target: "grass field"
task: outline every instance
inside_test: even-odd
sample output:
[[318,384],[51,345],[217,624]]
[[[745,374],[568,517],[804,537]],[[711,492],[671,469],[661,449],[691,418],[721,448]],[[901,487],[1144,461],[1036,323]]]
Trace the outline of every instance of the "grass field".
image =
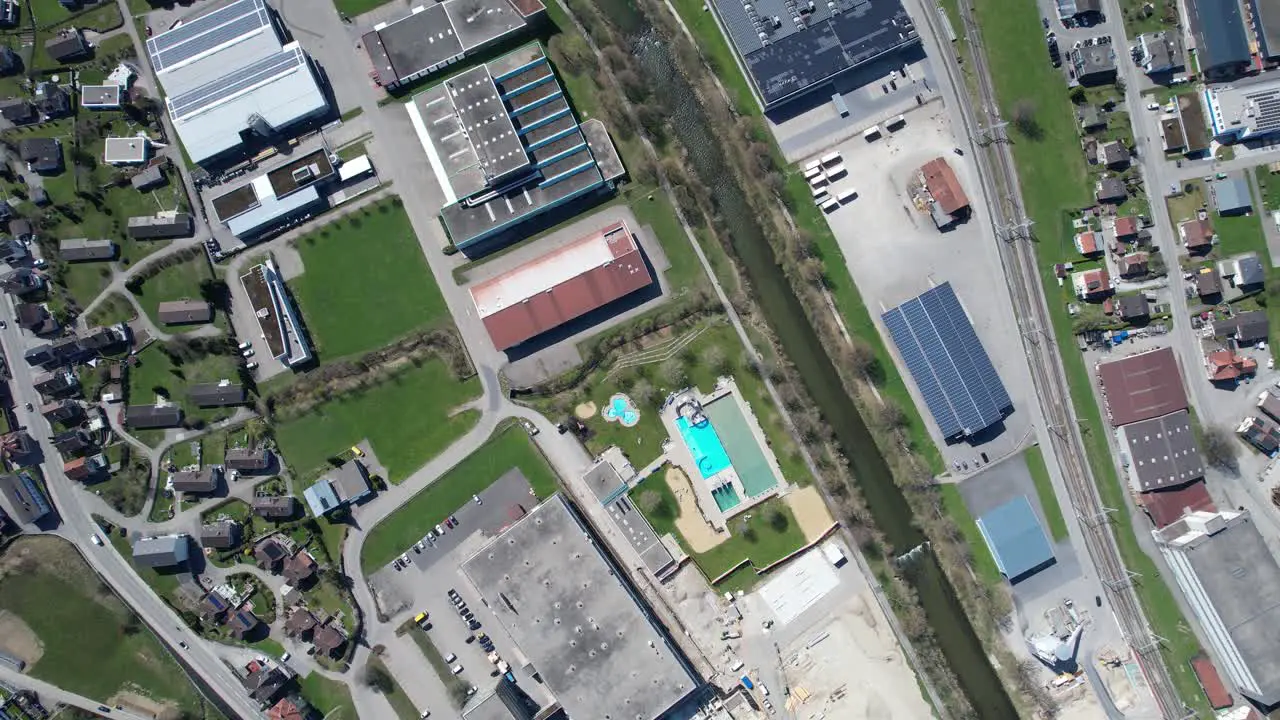
[[369,532],[362,550],[361,564],[367,574],[386,564],[423,536],[429,530],[510,469],[519,468],[540,500],[556,492],[557,480],[554,472],[521,426],[513,425],[497,433],[484,445],[404,504]]
[[1054,491],[1042,451],[1038,444],[1027,449],[1024,454],[1026,462],[1035,486],[1040,505],[1045,515],[1049,528],[1050,534],[1054,541],[1065,540],[1068,536],[1068,529],[1056,495]]
[[[752,508],[749,512],[730,521],[731,537],[705,553],[692,553],[674,524],[678,515],[678,502],[661,474],[653,474],[643,481],[631,492],[632,500],[649,521],[658,535],[671,533],[694,560],[708,580],[716,578],[746,558],[757,568],[762,568],[805,545],[805,538],[784,500],[774,498]],[[753,572],[738,571],[714,587],[719,592],[746,590],[755,585],[761,578]],[[660,500],[652,511],[644,511],[638,498],[646,492],[654,492]],[[752,531],[748,534],[739,533],[739,521],[745,516],[751,516],[747,522]]]
[[418,328],[433,325],[449,318],[448,312],[399,198],[391,198],[338,220],[296,241],[306,271],[288,282],[299,303],[308,329],[325,361],[374,350]]
[[210,421],[231,416],[235,408],[199,408],[186,397],[191,384],[217,382],[222,379],[235,380],[238,376],[238,357],[225,355],[206,355],[194,361],[178,364],[164,352],[161,344],[157,343],[148,347],[135,356],[136,364],[127,372],[129,404],[152,404],[157,395],[164,395],[173,402],[182,406],[186,419]]
[[29,669],[32,675],[69,691],[104,702],[127,685],[136,685],[157,699],[169,701],[198,717],[203,701],[180,668],[150,632],[98,578],[68,543],[53,537],[33,537],[16,540],[0,557],[4,572],[0,580],[0,607],[20,617],[40,637],[44,655]]
[[945,509],[949,516],[956,520],[959,529],[972,556],[971,560],[975,573],[989,585],[1000,585],[1004,579],[978,527],[976,520],[969,511],[957,486],[953,484],[938,485],[939,492]]
[[321,716],[327,720],[360,720],[346,684],[326,678],[318,673],[312,672],[298,681],[302,694]]
[[104,299],[102,303],[87,317],[86,322],[90,327],[99,326],[105,326],[132,320],[137,316],[134,306],[122,295],[118,293],[113,293]]
[[340,13],[352,18],[356,16],[386,4],[389,0],[334,0],[334,4]]
[[387,468],[390,482],[399,482],[464,433],[474,424],[478,415],[474,410],[448,417],[449,411],[479,395],[479,381],[474,378],[459,383],[441,360],[431,359],[363,392],[350,394],[325,404],[308,414],[278,424],[275,431],[280,450],[291,466],[300,472],[309,471],[367,437],[377,457]]
[[[202,253],[192,258],[166,268],[143,282],[134,293],[142,307],[156,326],[162,329],[168,327],[159,319],[158,310],[160,303],[187,299],[200,300],[204,298],[201,284],[214,278],[207,257]],[[173,326],[172,332],[181,332],[196,326]],[[215,317],[215,323],[221,325],[226,323],[219,312]]]

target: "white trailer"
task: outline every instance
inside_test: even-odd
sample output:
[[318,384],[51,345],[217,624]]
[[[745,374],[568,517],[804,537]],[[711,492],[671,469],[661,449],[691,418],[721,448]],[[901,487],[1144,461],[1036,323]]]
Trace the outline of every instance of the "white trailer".
[[840,178],[846,173],[846,169],[845,164],[841,163],[826,169],[826,176],[829,182],[830,181]]
[[841,161],[841,154],[838,152],[833,152],[822,157],[820,161],[823,166],[831,165]]
[[807,174],[807,172],[821,167],[821,163],[819,160],[815,160],[804,167]]
[[857,197],[857,192],[855,188],[849,188],[839,192],[836,196],[837,201],[842,204]]
[[822,210],[829,213],[833,211],[838,208],[840,204],[837,200],[833,198],[828,198],[821,206]]
[[813,188],[813,195],[815,202],[822,203],[828,195],[828,190],[824,187],[820,188]]
[[806,170],[804,175],[807,180],[811,180],[816,177],[822,175],[822,169],[819,167],[811,167]]
[[840,547],[834,542],[828,542],[822,546],[822,551],[827,560],[834,566],[838,567],[846,562],[846,558]]
[[882,134],[878,125],[873,125],[863,133],[864,140],[869,142],[878,138]]

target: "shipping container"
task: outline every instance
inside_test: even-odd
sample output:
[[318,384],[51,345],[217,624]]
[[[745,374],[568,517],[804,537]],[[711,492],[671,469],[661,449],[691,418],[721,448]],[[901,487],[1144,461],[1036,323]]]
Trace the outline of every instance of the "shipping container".
[[864,139],[871,142],[880,136],[880,128],[877,126],[873,126],[865,130],[863,134]]
[[806,172],[815,169],[820,168],[821,164],[820,161],[816,160],[805,166]]
[[843,176],[846,171],[845,164],[841,163],[826,169],[826,176],[829,181],[837,179]]
[[805,178],[808,180],[812,180],[812,179],[821,175],[822,171],[820,167],[814,167],[808,168],[805,172]]
[[840,204],[836,199],[832,198],[822,203],[822,209],[826,212],[831,212],[838,208]]

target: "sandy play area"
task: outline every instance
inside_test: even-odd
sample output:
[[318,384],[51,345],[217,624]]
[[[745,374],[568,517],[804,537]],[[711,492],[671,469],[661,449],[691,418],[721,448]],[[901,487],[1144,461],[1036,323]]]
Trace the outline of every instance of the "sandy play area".
[[819,491],[813,486],[801,488],[789,493],[785,497],[785,502],[792,512],[807,542],[812,542],[818,538],[830,528],[834,521],[827,509]]
[[24,661],[30,666],[40,659],[43,653],[43,648],[39,638],[21,618],[6,610],[0,610],[0,651]]
[[577,405],[574,410],[576,417],[582,420],[586,420],[595,416],[597,412],[597,407],[595,403],[590,401]]
[[687,477],[683,471],[672,468],[665,471],[665,481],[678,501],[678,516],[675,522],[677,528],[692,552],[697,553],[706,552],[727,539],[728,535],[716,533],[702,516],[697,507],[692,488]]

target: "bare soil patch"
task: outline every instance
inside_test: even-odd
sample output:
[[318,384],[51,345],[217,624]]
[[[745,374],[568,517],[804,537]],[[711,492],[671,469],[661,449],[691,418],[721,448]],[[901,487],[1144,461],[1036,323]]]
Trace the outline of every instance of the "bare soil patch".
[[0,651],[24,661],[29,666],[34,665],[43,654],[43,646],[38,636],[20,617],[6,610],[0,610]]
[[168,703],[160,702],[133,691],[121,691],[108,699],[108,704],[121,706],[130,713],[159,720],[176,720],[180,715],[178,709]]
[[597,412],[597,405],[593,402],[589,401],[576,406],[574,411],[576,416],[580,419],[585,420],[589,419],[595,416]]
[[702,516],[697,507],[692,488],[687,477],[683,471],[672,468],[665,471],[665,480],[678,502],[679,512],[675,525],[693,553],[705,553],[729,538],[727,534],[716,533]]
[[795,517],[798,524],[804,535],[806,542],[812,542],[822,536],[834,522],[817,488],[813,486],[808,486],[788,493],[785,497],[785,501]]

